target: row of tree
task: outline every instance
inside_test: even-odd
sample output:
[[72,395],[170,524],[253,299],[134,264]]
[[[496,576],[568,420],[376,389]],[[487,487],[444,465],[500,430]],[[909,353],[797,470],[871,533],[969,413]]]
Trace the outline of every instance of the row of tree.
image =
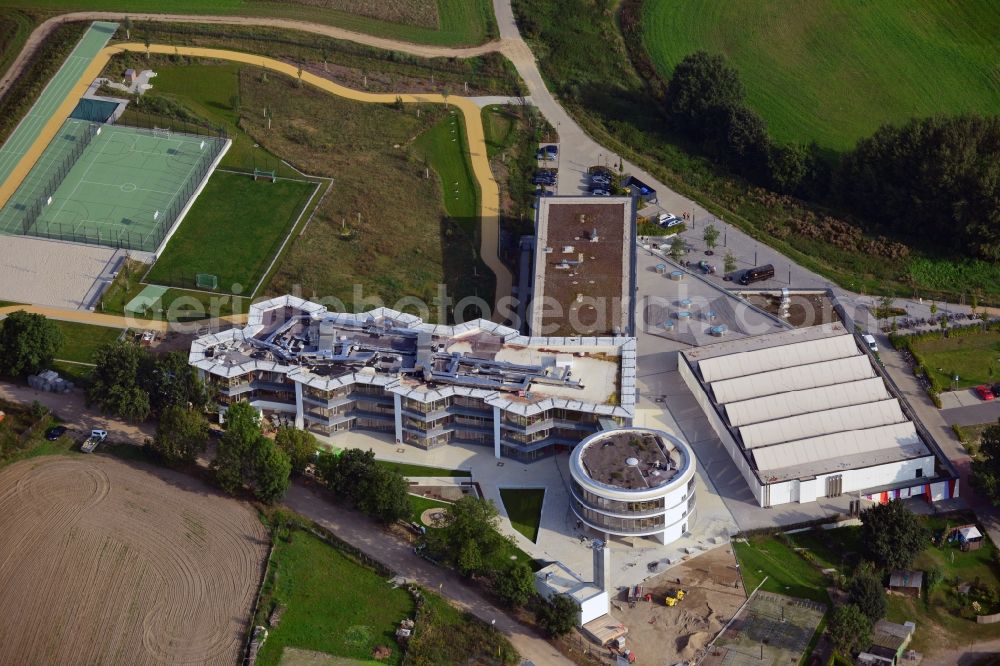
[[901,127],[885,125],[843,156],[824,155],[815,144],[809,146],[777,144],[770,138],[765,121],[747,105],[745,89],[736,70],[727,65],[723,57],[701,51],[685,57],[676,67],[666,89],[666,114],[670,127],[717,163],[759,185],[821,203],[861,220],[868,230],[924,242],[926,246],[996,261],[1000,258],[1000,118],[969,115],[913,119]]
[[96,405],[104,412],[129,421],[142,422],[151,416],[161,417],[170,406],[180,406],[200,410],[208,403],[208,394],[204,385],[184,354],[178,351],[155,356],[146,348],[131,341],[125,340],[110,343],[99,348],[94,357],[95,367],[91,375],[91,383],[88,389],[88,402]]
[[887,609],[884,580],[893,570],[907,569],[916,557],[926,546],[929,535],[915,514],[908,510],[902,501],[896,500],[883,505],[877,505],[863,512],[860,540],[866,561],[862,561],[844,587],[849,602],[835,607],[828,624],[831,641],[842,654],[851,655],[870,646],[874,623],[884,617]]
[[316,466],[317,474],[329,490],[338,497],[346,500],[365,514],[385,524],[409,518],[411,511],[406,480],[396,470],[377,464],[372,450],[349,449],[341,452],[324,452],[319,456]]

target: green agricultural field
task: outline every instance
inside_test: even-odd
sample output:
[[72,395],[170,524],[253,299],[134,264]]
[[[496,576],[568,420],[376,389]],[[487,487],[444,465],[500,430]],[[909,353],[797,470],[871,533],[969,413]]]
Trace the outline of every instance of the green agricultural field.
[[[480,44],[497,33],[490,0],[338,0],[320,3],[303,0],[172,0],[168,7],[170,12],[180,14],[212,14],[286,18],[333,25],[354,31],[412,42],[452,46]],[[24,8],[51,14],[88,9],[123,12],[163,12],[165,5],[157,0],[1,0],[0,7]],[[436,7],[437,21],[422,20],[428,13],[433,14]]]
[[316,187],[314,182],[283,180],[275,182],[254,179],[246,175],[218,171],[212,175],[203,191],[145,278],[147,283],[196,289],[195,275],[202,273],[218,275],[218,292],[250,294],[294,224]]
[[60,330],[63,336],[63,342],[54,357],[59,360],[77,363],[92,363],[94,354],[99,347],[115,341],[121,334],[121,329],[66,321],[50,320]]
[[279,664],[284,647],[307,649],[349,659],[368,660],[376,644],[390,646],[394,654],[385,663],[400,664],[402,655],[394,637],[394,631],[400,620],[413,616],[414,604],[410,594],[403,588],[393,588],[382,575],[359,564],[309,532],[293,529],[286,538],[276,539],[261,601],[265,619],[274,605],[286,606],[278,627],[272,628],[256,662],[262,666]]
[[545,492],[544,489],[501,489],[500,494],[505,509],[514,529],[533,542],[537,541],[538,534]]
[[956,336],[937,340],[928,340],[916,342],[912,346],[912,350],[916,357],[922,363],[937,385],[945,388],[953,386],[953,376],[958,375],[960,379],[954,383],[955,388],[973,387],[982,384],[990,384],[1000,381],[1000,331],[989,331],[981,334]]
[[749,103],[763,116],[776,140],[807,144],[813,140],[826,149],[845,150],[884,123],[900,124],[911,117],[969,112],[991,115],[1000,112],[1000,38],[1000,4],[992,0],[870,0],[863,2],[848,0],[645,0],[643,7],[644,44],[658,69],[665,78],[682,57],[698,50],[724,54],[738,70],[747,89]]

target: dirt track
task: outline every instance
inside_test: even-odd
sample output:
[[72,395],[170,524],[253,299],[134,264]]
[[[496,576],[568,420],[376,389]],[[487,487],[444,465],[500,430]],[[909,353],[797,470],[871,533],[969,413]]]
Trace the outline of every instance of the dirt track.
[[0,627],[0,664],[233,664],[239,661],[246,626],[267,549],[266,531],[250,508],[220,495],[188,476],[157,470],[156,474],[107,457],[49,457],[23,461],[0,471],[0,606],[5,612]]

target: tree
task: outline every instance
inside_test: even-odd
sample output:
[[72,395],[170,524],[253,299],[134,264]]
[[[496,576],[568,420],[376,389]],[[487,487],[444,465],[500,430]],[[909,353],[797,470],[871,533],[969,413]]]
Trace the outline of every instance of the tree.
[[483,569],[484,563],[481,551],[477,541],[467,541],[461,545],[456,562],[459,572],[466,576],[472,576],[478,573]]
[[901,500],[893,500],[886,504],[880,504],[862,512],[860,518],[862,522],[861,541],[868,557],[879,567],[887,570],[906,569],[924,548],[927,542],[927,534],[916,516],[904,504]]
[[320,455],[316,463],[317,473],[333,493],[345,498],[366,514],[386,524],[409,516],[412,510],[408,497],[408,483],[397,471],[378,464],[371,450],[349,449],[336,455],[325,452]]
[[973,459],[971,467],[972,474],[971,481],[976,490],[986,496],[995,505],[1000,504],[1000,420],[998,423],[987,427],[983,432],[980,439],[979,456]]
[[675,235],[671,241],[669,251],[671,258],[678,262],[685,253],[686,249],[684,240],[679,235]]
[[226,413],[226,429],[219,442],[216,457],[212,464],[215,471],[217,481],[224,491],[233,495],[244,485],[255,481],[258,465],[258,451],[261,446],[261,431],[258,410],[246,402],[238,402],[230,405]]
[[208,439],[208,423],[200,413],[178,405],[170,405],[160,415],[155,437],[152,441],[153,450],[168,462],[178,462],[193,463],[197,459],[197,455],[205,451]]
[[770,180],[768,185],[780,193],[794,194],[799,192],[809,170],[809,159],[805,149],[798,145],[781,145],[771,144],[767,154],[767,170]]
[[383,523],[388,524],[411,515],[412,509],[408,497],[409,485],[406,480],[395,470],[375,464],[369,471],[368,475],[360,480],[362,487],[362,492],[358,507],[365,513]]
[[454,562],[466,543],[475,542],[480,553],[491,553],[498,547],[503,538],[497,530],[499,523],[499,515],[495,505],[491,501],[466,496],[448,508],[448,522],[444,529],[430,530],[425,538],[429,553],[438,559],[450,562]]
[[125,16],[123,22],[123,26],[126,31],[126,40],[130,41],[131,37],[130,36],[131,29],[133,28],[133,23],[130,16]]
[[741,172],[757,172],[767,167],[770,141],[764,121],[756,112],[745,106],[728,105],[714,108],[707,116],[708,125],[704,132],[704,140],[703,147],[707,154],[720,163]]
[[712,250],[716,247],[718,238],[720,234],[717,228],[711,223],[709,223],[704,230],[703,238],[708,249]]
[[533,572],[528,564],[523,562],[511,562],[502,569],[494,572],[491,581],[491,587],[493,591],[504,603],[513,608],[523,607],[535,593]]
[[873,623],[885,616],[886,607],[885,591],[876,573],[871,565],[866,563],[858,568],[850,582],[847,589],[851,603],[853,604]]
[[853,656],[857,652],[870,644],[872,633],[872,622],[858,607],[852,604],[835,607],[830,617],[828,628],[831,640],[838,651],[845,655]]
[[148,417],[151,407],[149,394],[138,382],[139,375],[151,364],[147,350],[131,341],[116,341],[98,348],[94,355],[95,366],[91,373],[88,391],[88,401],[97,405],[103,411],[133,421],[141,421]]
[[308,431],[291,427],[283,427],[278,429],[274,440],[276,445],[288,455],[293,471],[301,473],[312,460],[318,448],[316,438]]
[[728,66],[721,55],[710,55],[703,50],[684,57],[676,66],[666,89],[667,117],[672,126],[699,139],[703,138],[708,127],[708,117],[715,110],[720,108],[742,106],[744,102],[745,90],[736,71]]
[[731,273],[737,269],[737,262],[735,257],[731,251],[728,251],[724,258],[724,272],[727,274]]
[[208,403],[208,394],[195,369],[189,363],[185,354],[175,351],[156,358],[147,355],[139,372],[143,379],[142,383],[149,396],[149,401],[153,412],[159,414],[169,407],[176,405],[201,409]]
[[578,623],[580,608],[576,601],[564,594],[557,594],[542,603],[537,614],[538,622],[542,629],[553,637],[559,637],[569,632]]
[[145,33],[143,37],[143,41],[145,48],[145,52],[147,60],[150,58],[150,50],[151,40],[149,34]]
[[19,310],[12,313],[0,322],[0,373],[13,377],[36,373],[49,365],[63,341],[62,331],[54,324],[42,315]]
[[255,497],[266,503],[273,503],[281,499],[287,490],[291,471],[291,464],[288,456],[284,451],[277,447],[273,441],[261,435],[257,439],[254,447],[255,463],[254,476],[252,485]]
[[996,184],[1000,181],[1000,116],[961,115],[913,119],[901,127],[884,125],[870,137],[860,140],[854,150],[843,157],[835,178],[835,194],[845,208],[869,222],[878,233],[892,232],[926,241],[928,249],[971,255],[993,262],[1000,258],[1000,198]]

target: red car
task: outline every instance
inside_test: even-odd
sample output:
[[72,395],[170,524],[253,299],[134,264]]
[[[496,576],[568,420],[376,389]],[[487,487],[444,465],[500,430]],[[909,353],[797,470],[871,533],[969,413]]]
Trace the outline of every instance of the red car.
[[989,387],[985,385],[977,386],[975,390],[981,399],[985,401],[991,401],[995,399],[995,395]]

